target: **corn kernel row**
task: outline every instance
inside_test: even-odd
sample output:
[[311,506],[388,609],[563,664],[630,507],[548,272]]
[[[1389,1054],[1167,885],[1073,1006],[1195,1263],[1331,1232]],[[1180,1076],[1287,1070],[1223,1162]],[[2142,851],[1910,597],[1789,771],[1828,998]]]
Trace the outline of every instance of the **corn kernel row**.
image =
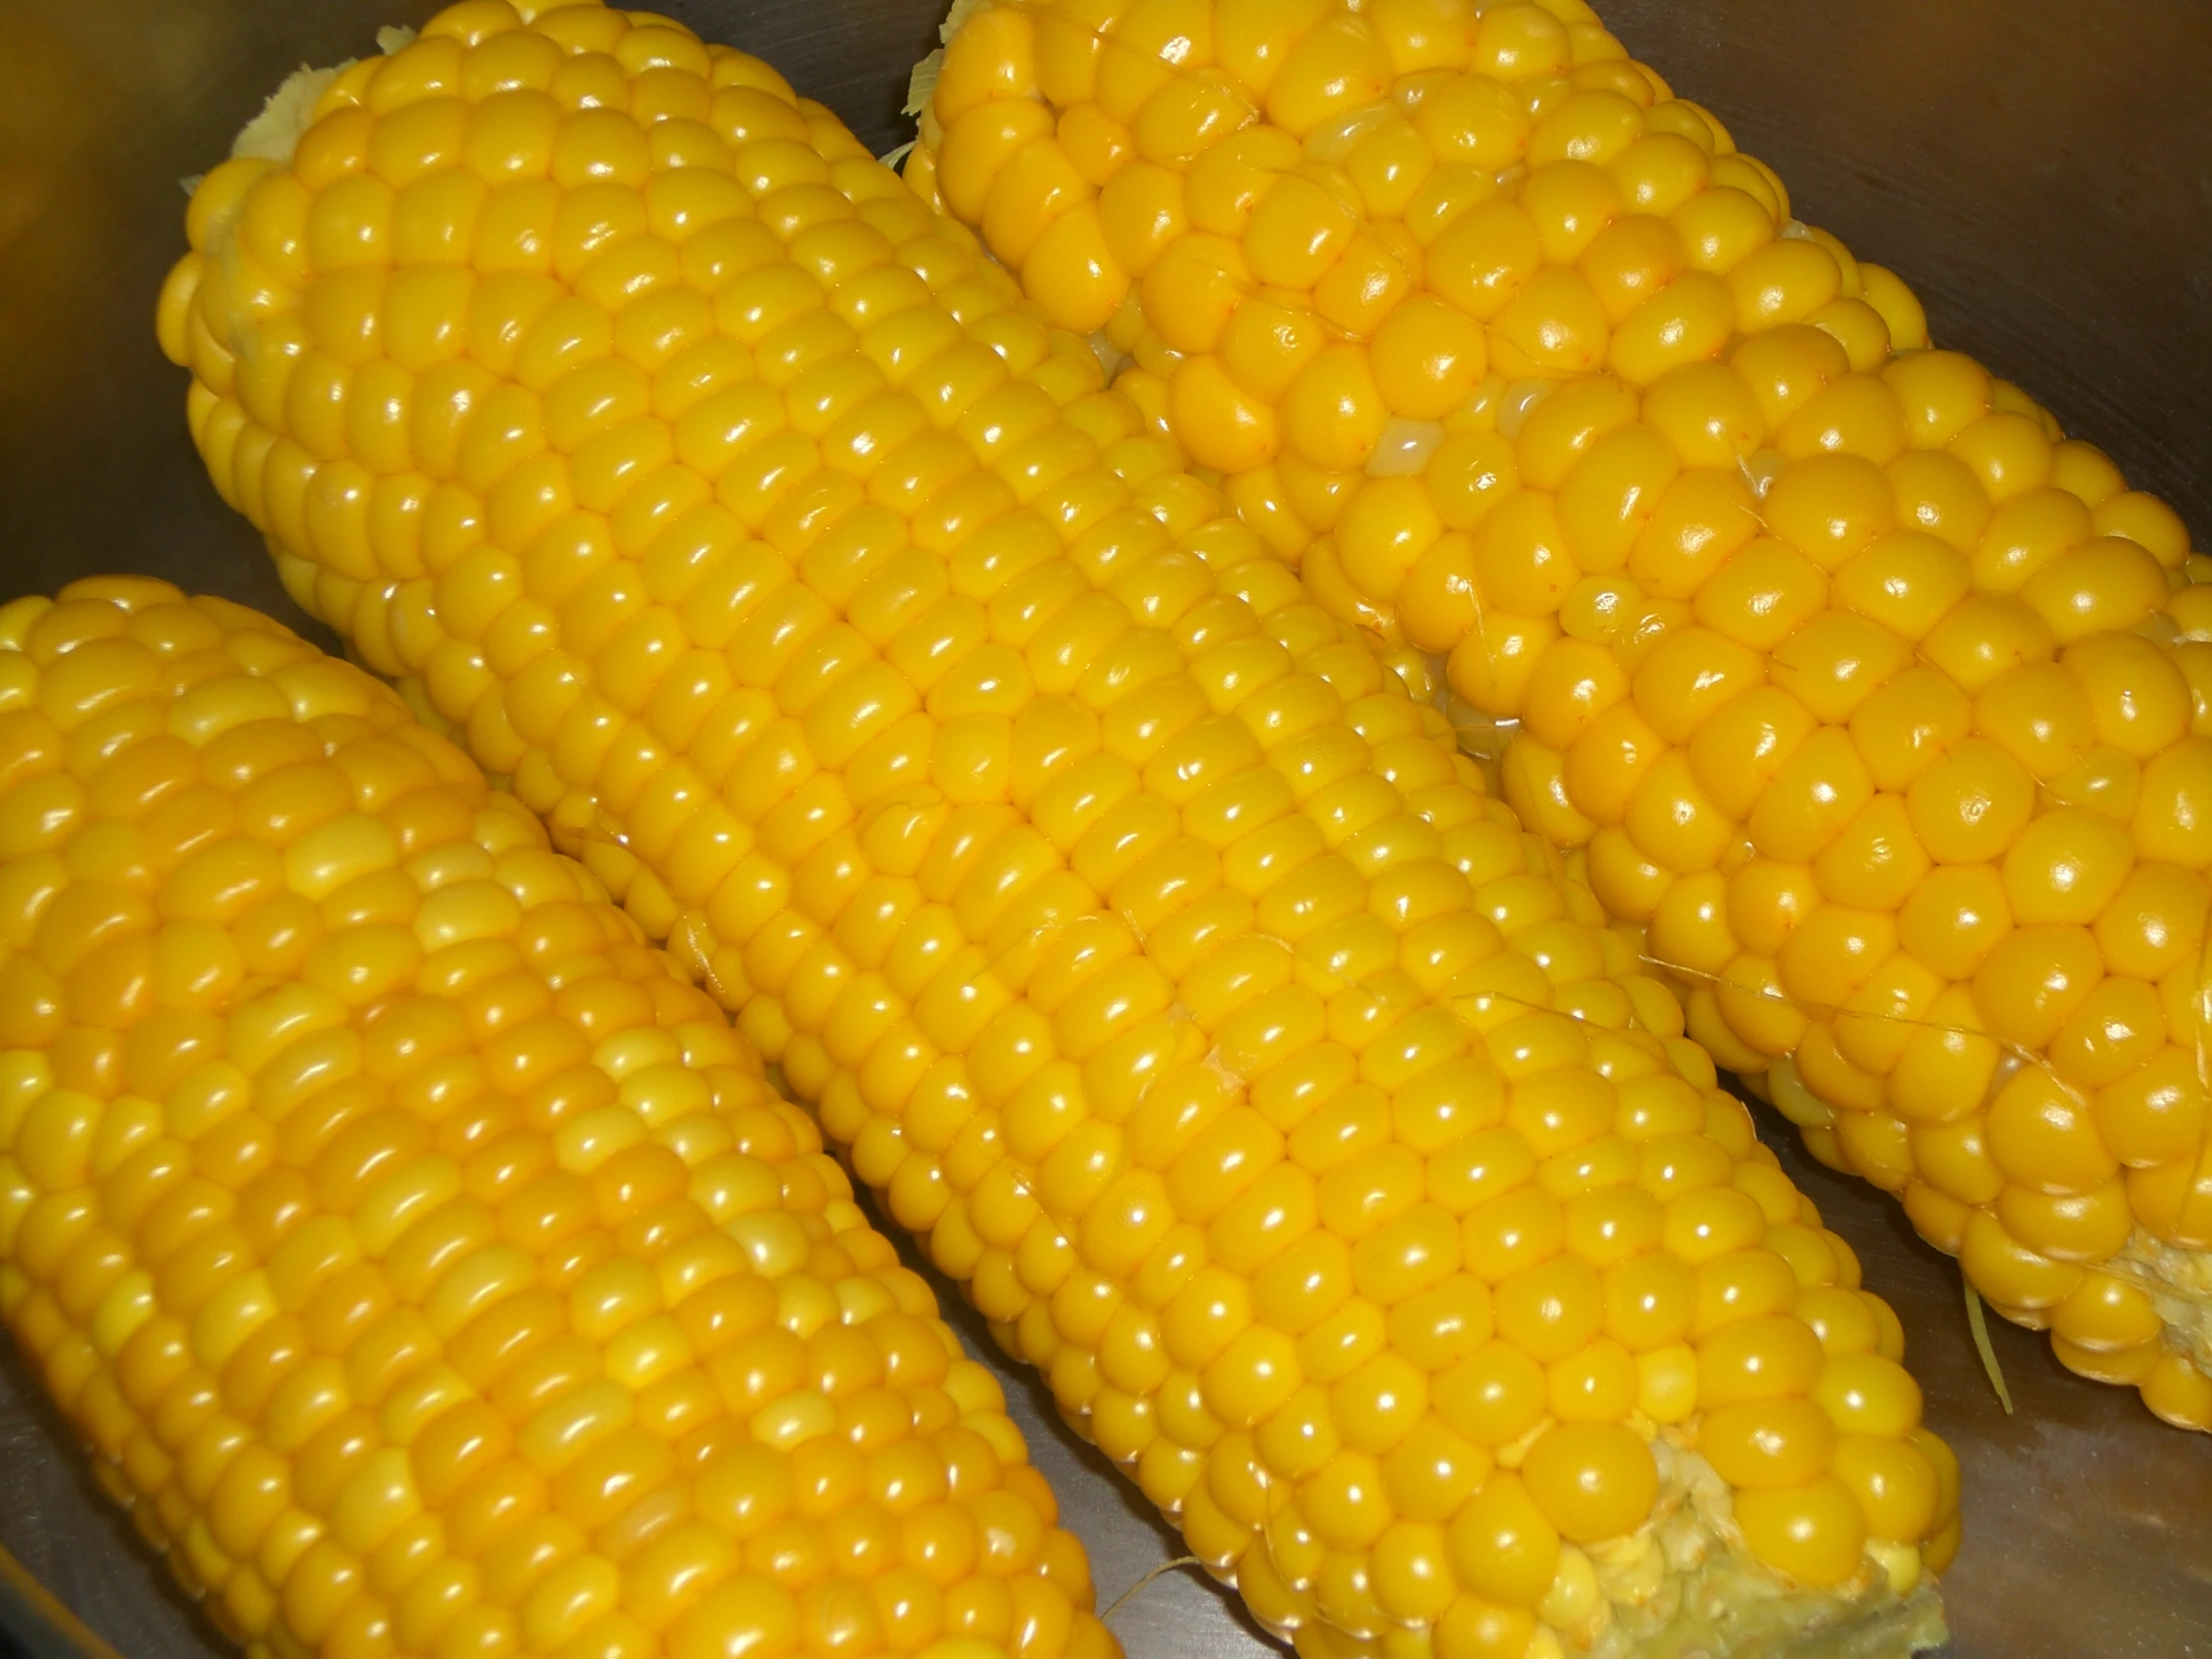
[[[412,47],[337,77],[287,161],[233,162],[203,184],[162,313],[165,344],[194,367],[193,424],[218,485],[270,535],[289,588],[441,718],[707,979],[1010,1348],[1043,1368],[1063,1408],[1176,1518],[1193,1550],[1308,1656],[1623,1653],[1647,1638],[1748,1646],[1780,1620],[1926,1634],[1936,1618],[1926,1574],[1955,1547],[1955,1468],[1923,1428],[1896,1322],[1757,1142],[1659,987],[1448,744],[1448,730],[1186,472],[1077,337],[1040,324],[1003,273],[761,65],[660,22],[584,5],[539,11],[479,0],[443,14]],[[470,138],[512,100],[560,111],[535,149],[502,151],[558,225],[603,227],[576,260],[556,235],[519,277],[485,232],[496,196]],[[397,193],[370,236],[318,242],[323,228],[379,194]],[[446,201],[477,203],[468,236],[404,240]]]
[[[2011,1319],[2051,1330],[2059,1358],[2080,1374],[2134,1383],[2169,1421],[2212,1427],[2212,1144],[2206,1137],[2202,953],[2212,835],[2212,617],[2190,584],[2205,574],[2178,519],[2016,390],[1960,356],[1930,350],[1903,286],[1834,244],[1733,206],[1741,240],[1684,234],[1752,184],[1703,114],[1682,107],[1570,5],[1464,8],[1400,0],[1357,13],[1222,5],[996,8],[970,13],[946,50],[918,180],[1012,260],[1019,217],[1080,211],[974,133],[1058,120],[1063,147],[1113,116],[1133,134],[1113,178],[1176,174],[1161,252],[1109,325],[1217,356],[1249,397],[1280,402],[1282,455],[1230,447],[1275,425],[1178,404],[1177,387],[1211,358],[1148,365],[1146,344],[1121,380],[1193,457],[1222,469],[1248,523],[1277,523],[1277,493],[1242,469],[1272,463],[1296,511],[1275,545],[1298,556],[1308,592],[1389,644],[1433,654],[1470,742],[1501,751],[1504,793],[1682,987],[1692,1034],[1801,1123],[1817,1155],[1883,1185]],[[1323,275],[1294,302],[1254,257],[1268,204],[1334,184],[1340,249],[1435,224],[1437,198],[1394,200],[1364,153],[1398,155],[1414,131],[1434,165],[1456,144],[1500,171],[1426,243],[1426,287],[1378,288],[1380,321],[1332,313]],[[1322,339],[1312,363],[1364,353],[1383,404],[1328,401],[1325,429],[1348,442],[1391,419],[1442,418],[1440,441],[1343,451],[1332,490],[1302,481],[1323,458],[1298,436],[1299,384],[1252,378],[1236,343],[1249,314],[1269,340]],[[1667,317],[1654,353],[1619,307],[1606,351],[1565,349],[1588,332],[1529,295],[1615,291],[1620,249],[1648,260],[1621,293]],[[1169,251],[1214,248],[1218,182],[1236,172],[1251,211],[1242,269],[1170,270]],[[1526,99],[1526,147],[1498,149],[1444,70]],[[1184,158],[1161,149],[1164,116],[1234,82],[1243,96]],[[1642,159],[1687,135],[1716,157],[1691,196]],[[1431,406],[1389,392],[1393,365],[1450,363]],[[1692,267],[1715,272],[1710,327],[1668,309]],[[1273,146],[1290,170],[1255,188],[1245,153]],[[1547,82],[1496,41],[1548,40]],[[1358,95],[1349,40],[1388,62]],[[1502,225],[1548,261],[1503,258]]]
[[539,827],[376,683],[248,611],[117,577],[0,607],[0,1315],[116,1496],[221,1628],[257,1656],[616,1659],[918,1653],[937,1659],[1114,1654],[1089,1610],[1088,1573],[988,1377],[936,1318],[929,1292],[865,1223],[810,1120],[770,1091],[757,1055]]

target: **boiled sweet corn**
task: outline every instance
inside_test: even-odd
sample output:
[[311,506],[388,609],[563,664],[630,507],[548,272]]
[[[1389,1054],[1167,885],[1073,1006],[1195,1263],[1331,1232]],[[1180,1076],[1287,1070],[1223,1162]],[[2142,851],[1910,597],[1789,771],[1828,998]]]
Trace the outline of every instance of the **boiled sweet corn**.
[[217,484],[269,534],[290,589],[437,714],[717,989],[888,1205],[1219,1575],[1311,1658],[1760,1651],[1807,1629],[1894,1653],[1938,1629],[1926,1573],[1955,1547],[1955,1467],[1924,1429],[1895,1319],[1761,1147],[1657,985],[1448,745],[1448,731],[1142,427],[1082,340],[1039,323],[1002,273],[763,65],[641,14],[475,2],[444,13],[413,46],[331,81],[296,144],[210,174],[162,309],[164,343],[196,372],[190,415]]
[[99,1476],[225,1631],[257,1655],[725,1659],[729,1655],[919,1653],[930,1659],[1104,1657],[1118,1650],[1089,1611],[1088,1571],[983,1368],[964,1358],[923,1285],[866,1223],[809,1119],[774,1096],[753,1050],[521,809],[373,681],[241,608],[120,577],[0,607],[0,1304],[18,1348],[92,1451]]
[[[1686,999],[1690,1031],[1802,1126],[1817,1156],[1882,1184],[2008,1318],[2050,1331],[2060,1360],[2082,1375],[2135,1383],[2169,1421],[2212,1428],[2212,1144],[2207,1141],[2202,956],[2212,833],[2212,610],[2181,522],[2011,386],[1927,343],[1920,309],[1897,279],[1791,220],[1778,183],[1606,37],[1577,0],[1539,5],[1143,4],[1125,13],[1071,2],[967,11],[936,76],[915,183],[976,224],[1037,300],[1136,353],[1122,381],[1196,460],[1223,470],[1244,517],[1302,565],[1307,591],[1378,638],[1435,655],[1468,739],[1499,754],[1506,797],[1575,866]],[[1104,238],[1092,287],[1068,280],[1055,250]]]

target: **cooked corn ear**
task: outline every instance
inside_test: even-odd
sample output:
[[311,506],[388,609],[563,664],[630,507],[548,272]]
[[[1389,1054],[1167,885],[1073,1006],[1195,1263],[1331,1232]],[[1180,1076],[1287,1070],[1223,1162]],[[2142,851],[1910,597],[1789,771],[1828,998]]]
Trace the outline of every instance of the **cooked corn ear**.
[[1088,1570],[983,1367],[965,1358],[922,1283],[868,1225],[809,1118],[773,1094],[755,1051],[523,810],[377,683],[249,611],[140,578],[107,578],[0,607],[0,1304],[17,1348],[92,1453],[95,1472],[222,1630],[259,1656],[611,1659],[917,1653],[928,1659],[1108,1659],[1119,1650],[1090,1612]]

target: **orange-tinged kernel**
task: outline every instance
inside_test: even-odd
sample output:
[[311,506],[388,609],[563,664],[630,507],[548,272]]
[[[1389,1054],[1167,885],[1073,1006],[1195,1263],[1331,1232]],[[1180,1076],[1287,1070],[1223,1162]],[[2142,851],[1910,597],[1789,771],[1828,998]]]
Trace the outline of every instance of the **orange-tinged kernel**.
[[2188,1052],[2171,1044],[2130,1075],[2105,1085],[2095,1096],[2095,1119],[2100,1139],[2121,1163],[2143,1169],[2192,1157],[2205,1115],[2205,1090]]
[[1865,1354],[1831,1359],[1812,1394],[1844,1434],[1903,1439],[1920,1423],[1921,1390],[1902,1367],[1879,1356]]
[[1168,402],[1169,420],[1195,460],[1226,472],[1245,472],[1264,464],[1273,457],[1279,440],[1277,411],[1243,391],[1216,356],[1195,356],[1179,366],[1169,385]]
[[1931,1459],[1916,1444],[1879,1437],[1847,1435],[1840,1438],[1832,1460],[1832,1470],[1857,1498],[1871,1537],[1909,1543],[1924,1539],[1934,1527],[1939,1491]]
[[1484,603],[1520,616],[1545,617],[1555,614],[1581,574],[1570,557],[1553,496],[1532,490],[1513,493],[1490,514],[1476,537],[1474,558],[1476,582]]
[[2061,555],[2026,580],[2019,593],[2049,625],[2061,647],[2089,634],[2131,629],[2165,602],[2165,572],[2148,550],[2103,534]]
[[1600,158],[1567,158],[1554,154],[1539,160],[1532,151],[1530,172],[1516,193],[1524,209],[1534,220],[1547,262],[1556,265],[1574,265],[1620,210],[1617,185],[1595,162]]
[[1428,250],[1427,268],[1431,286],[1442,299],[1479,320],[1488,321],[1500,313],[1539,271],[1543,255],[1539,233],[1532,217],[1515,202],[1503,198],[1471,209],[1454,220]]
[[1569,1255],[1510,1277],[1495,1288],[1496,1320],[1501,1337],[1540,1361],[1558,1360],[1580,1349],[1599,1329],[1603,1318],[1601,1282],[1590,1266]]
[[1774,218],[1764,205],[1732,184],[1723,184],[1694,195],[1667,216],[1680,236],[1693,266],[1703,272],[1726,274],[1753,253],[1771,243],[1775,235]]
[[1771,530],[1829,572],[1842,570],[1892,529],[1896,514],[1891,485],[1880,468],[1859,455],[1841,454],[1810,457],[1790,466],[1767,492],[1762,511]]
[[2114,1178],[2083,1193],[2053,1195],[2009,1186],[1999,1195],[1995,1211],[2005,1227],[2020,1243],[2055,1262],[2103,1262],[2126,1243],[2135,1223],[2122,1183]]
[[[2139,796],[2130,821],[2138,856],[2161,859],[2197,870],[2212,862],[2207,842],[2212,836],[2212,822],[2208,822],[2206,784],[2212,781],[2212,748],[2201,738],[2192,737],[2160,753],[2142,769]],[[2119,778],[2126,779],[2131,769],[2115,757]]]
[[1924,877],[1899,911],[1899,940],[1906,952],[1946,979],[1966,979],[1974,972],[2011,925],[2011,913],[2002,878],[1997,869],[1985,863],[1966,863],[1934,869]]
[[1034,33],[1028,17],[1010,13],[982,22],[977,29],[960,32],[956,46],[949,50],[931,102],[937,121],[948,126],[973,105],[990,99],[1025,98],[1035,90]]
[[1516,1473],[1501,1471],[1492,1475],[1452,1522],[1447,1535],[1453,1564],[1462,1582],[1485,1599],[1509,1606],[1531,1607],[1549,1586],[1559,1554],[1559,1536]]
[[1287,53],[1268,83],[1265,108],[1271,123],[1300,138],[1331,117],[1372,103],[1388,89],[1391,72],[1389,60],[1373,30],[1357,17],[1338,15],[1326,19]]
[[1822,1473],[1827,1468],[1837,1437],[1829,1416],[1820,1404],[1799,1395],[1762,1401],[1710,1407],[1702,1425],[1700,1449],[1724,1477],[1746,1494],[1793,1487]]
[[1601,303],[1587,282],[1573,270],[1545,268],[1526,280],[1495,317],[1490,332],[1492,362],[1499,371],[1513,377],[1585,374],[1604,363],[1610,335]]
[[1546,1369],[1550,1411],[1562,1421],[1611,1422],[1625,1416],[1639,1401],[1640,1382],[1636,1360],[1623,1346],[1603,1338],[1581,1353]]
[[1737,308],[1737,325],[1744,334],[1806,319],[1837,297],[1842,278],[1834,258],[1817,243],[1785,238],[1768,244],[1735,264],[1726,275]]
[[1558,510],[1577,562],[1586,571],[1607,572],[1620,570],[1658,508],[1660,499],[1679,469],[1672,445],[1651,427],[1639,424],[1594,437],[1560,483]]
[[1352,470],[1363,465],[1381,437],[1386,420],[1386,407],[1366,352],[1349,345],[1325,346],[1300,370],[1286,391],[1281,410],[1283,441],[1293,453],[1314,466]]
[[2077,926],[2043,925],[2016,927],[1999,941],[1974,975],[1971,1002],[1992,1034],[2039,1049],[2048,1043],[2104,973],[2093,937]]
[[1558,489],[1584,450],[1630,423],[1635,415],[1634,397],[1627,389],[1605,378],[1595,378],[1548,389],[1523,406],[1520,428],[1514,440],[1520,473],[1525,481],[1549,492]]
[[2035,1310],[2056,1305],[2075,1288],[2082,1277],[2081,1269],[2042,1257],[2011,1238],[1998,1220],[1984,1212],[1976,1212],[1968,1221],[1959,1258],[1967,1274],[1983,1295],[2006,1306]]
[[2161,1323],[2144,1292],[2108,1274],[2091,1273],[2052,1313],[2053,1331],[2078,1347],[2093,1352],[2124,1352],[2155,1341]]
[[2096,1088],[2129,1075],[2156,1057],[2165,1044],[2165,1019],[2154,987],[2138,978],[2110,977],[2100,982],[2052,1041],[2051,1064],[2075,1087]]
[[2019,1072],[1990,1105],[1986,1129],[1991,1157],[2010,1179],[2041,1191],[2084,1192],[2113,1174],[2115,1165],[2096,1134],[2093,1115],[2062,1085],[2033,1068]]
[[2145,762],[2177,742],[2188,728],[2188,695],[2180,674],[2169,658],[2147,640],[2120,633],[2079,642],[2067,650],[2062,663],[2082,688],[2098,740]]
[[1828,583],[1815,565],[1780,542],[1761,538],[1739,551],[1700,591],[1694,609],[1699,621],[1735,642],[1769,652],[1821,611],[1828,596]]
[[1908,810],[1923,846],[1938,864],[1988,863],[2000,857],[2027,826],[2032,804],[2032,783],[2022,768],[1988,741],[1968,738],[1921,774],[1907,794]]
[[2052,444],[2038,423],[2017,412],[1996,410],[1972,422],[1951,439],[1948,448],[1972,469],[1993,501],[2002,502],[2044,485],[2050,474]]
[[1851,1488],[1833,1476],[1823,1476],[1800,1486],[1746,1493],[1738,1501],[1747,1543],[1760,1558],[1810,1584],[1838,1584],[1858,1568],[1868,1526]]
[[1413,420],[1439,420],[1455,411],[1476,388],[1488,363],[1481,329],[1460,310],[1435,297],[1420,294],[1393,308],[1375,335],[1373,343],[1375,374],[1383,401],[1394,414]]
[[1936,448],[1946,443],[1989,409],[1990,376],[1970,359],[1956,352],[1934,350],[1899,356],[1884,373],[1904,405],[1917,447]]
[[1044,229],[1031,246],[1022,267],[1025,289],[1037,297],[1052,322],[1071,331],[1091,333],[1104,325],[1120,302],[1129,282],[1109,244],[1100,210],[1093,204],[1085,202]]
[[1697,471],[1678,477],[1662,496],[1650,522],[1631,548],[1626,571],[1645,593],[1660,599],[1685,599],[1693,595],[1709,574],[1759,532],[1754,499],[1739,481],[1725,474]]
[[1632,1530],[1647,1512],[1657,1489],[1657,1475],[1648,1446],[1631,1430],[1617,1423],[1563,1424],[1548,1431],[1530,1449],[1522,1470],[1529,1494],[1562,1536],[1577,1542],[1593,1542]]
[[1768,1317],[1743,1321],[1708,1336],[1699,1343],[1699,1398],[1709,1406],[1796,1396],[1809,1391],[1822,1370],[1821,1352],[1806,1326],[1794,1319]]

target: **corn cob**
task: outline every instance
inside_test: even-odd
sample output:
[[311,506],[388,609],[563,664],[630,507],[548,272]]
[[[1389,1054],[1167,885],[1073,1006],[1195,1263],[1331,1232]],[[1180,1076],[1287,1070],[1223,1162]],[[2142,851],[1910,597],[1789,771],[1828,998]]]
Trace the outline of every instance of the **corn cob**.
[[[915,178],[1016,259],[1033,299],[1071,290],[1044,255],[1086,213],[1123,255],[1117,199],[1164,202],[1106,329],[1137,354],[1123,381],[1194,457],[1223,469],[1246,520],[1295,555],[1309,593],[1385,644],[1433,654],[1466,738],[1497,755],[1507,801],[1573,862],[1647,959],[1671,971],[1697,1039],[1801,1125],[1816,1156],[1898,1193],[1917,1227],[2014,1322],[2050,1330],[2058,1358],[2081,1375],[2134,1384],[2168,1421],[2212,1428],[2212,1151],[2205,1138],[2204,871],[2212,859],[2212,612],[2191,584],[2210,571],[2177,518],[2010,385],[1927,343],[1920,308],[1897,279],[1791,220],[1779,185],[1607,38],[1577,2],[1472,8],[1398,0],[1376,7],[1014,7],[970,11],[944,54]],[[1241,349],[1301,333],[1317,341],[1301,375],[1348,374],[1360,397],[1313,403],[1301,381],[1255,378]],[[1372,247],[1397,250],[1369,320],[1331,309]],[[1287,198],[1310,281],[1297,294],[1262,286]],[[1481,152],[1479,185],[1435,194],[1450,154]],[[1315,444],[1380,433],[1323,480]],[[1243,216],[1242,266],[1211,219],[1227,203]],[[986,137],[1014,129],[1057,132],[1013,158]],[[1516,108],[1504,150],[1468,109]],[[1236,391],[1243,414],[1181,389],[1187,380]],[[1071,164],[1101,188],[1046,189]],[[1202,43],[1166,68],[1169,38]]]
[[20,1350],[96,1456],[95,1470],[225,1632],[258,1655],[720,1659],[733,1654],[1110,1655],[1119,1650],[1088,1610],[1087,1570],[984,1368],[964,1358],[922,1283],[866,1223],[809,1119],[774,1096],[753,1050],[521,809],[378,684],[250,612],[142,579],[104,578],[0,610],[0,1306]]
[[[1712,373],[1634,391],[1599,378],[1538,403],[1515,447],[1529,456],[1603,402],[1585,486],[1631,450],[1675,460],[1683,399],[1728,430],[1738,457],[1690,456],[1659,502],[1736,500],[1703,520],[1721,536],[1670,570],[1650,528],[1612,572],[1581,577],[1520,663],[1484,646],[1485,621],[1461,623],[1490,674],[1472,729],[1500,748],[1506,796],[1562,849],[1684,995],[1691,1031],[1801,1126],[1815,1155],[1899,1195],[1921,1235],[1958,1258],[1975,1288],[2017,1324],[2048,1330],[2060,1361],[2081,1376],[2137,1385],[2153,1411],[2181,1426],[2212,1429],[2212,1172],[2205,1135],[2205,873],[2212,856],[2212,614],[2200,594],[2207,567],[2174,514],[1963,356],[1931,350],[1900,357],[1882,376],[1856,374],[1821,334],[1773,334]],[[1534,487],[1520,513],[1566,506],[1573,480],[1552,496]],[[1590,625],[1597,592],[1621,626]],[[1498,590],[1469,569],[1472,606]],[[1778,366],[1796,382],[1778,398],[1766,376]]]
[[1494,484],[1497,428],[1543,380],[1604,370],[1643,387],[1678,365],[1708,360],[1736,335],[1803,319],[1833,334],[1863,369],[1927,337],[1917,300],[1887,270],[1859,264],[1835,238],[1794,221],[1781,180],[1603,31],[1582,0],[1478,6],[1459,0],[1395,0],[1357,9],[1330,0],[1044,4],[960,5],[945,53],[915,78],[921,135],[905,174],[915,191],[979,231],[1045,315],[1134,360],[1116,382],[1200,465],[1220,472],[1243,518],[1304,568],[1311,586],[1353,603],[1345,577],[1403,557],[1377,511],[1430,477],[1434,493],[1470,510]]
[[1955,1548],[1955,1465],[1920,1419],[1896,1321],[1755,1139],[1678,1013],[1449,745],[1442,713],[1409,696],[1112,393],[1086,344],[1023,310],[1010,280],[763,65],[640,14],[472,3],[443,14],[412,47],[332,80],[295,146],[221,167],[202,185],[161,316],[165,347],[194,370],[191,422],[219,487],[269,534],[289,589],[455,729],[714,987],[905,1225],[1249,1607],[1311,1658],[1772,1651],[1813,1630],[1844,1652],[1900,1653],[1939,1628],[1928,1577]]

